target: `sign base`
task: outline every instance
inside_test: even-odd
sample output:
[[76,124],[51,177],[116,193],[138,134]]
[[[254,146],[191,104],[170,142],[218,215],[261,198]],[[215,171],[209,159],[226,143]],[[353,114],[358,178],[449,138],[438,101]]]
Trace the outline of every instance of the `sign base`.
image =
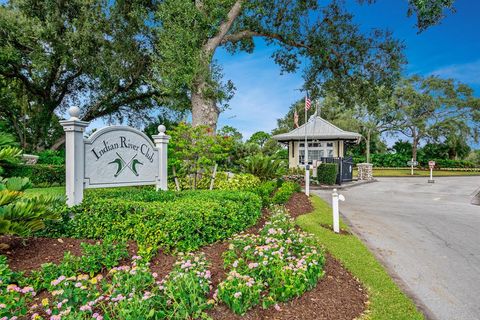
[[430,179],[429,178],[428,183],[435,183],[435,180]]

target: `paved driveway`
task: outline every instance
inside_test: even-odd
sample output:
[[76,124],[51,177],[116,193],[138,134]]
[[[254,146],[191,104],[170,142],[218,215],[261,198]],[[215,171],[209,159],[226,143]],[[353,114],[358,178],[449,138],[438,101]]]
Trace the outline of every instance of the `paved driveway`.
[[[339,192],[345,195],[347,201],[340,203],[340,211],[351,223],[367,244],[393,273],[397,274],[403,284],[430,312],[431,318],[444,319],[480,319],[480,206],[470,205],[472,195],[480,186],[480,177],[476,177],[446,177],[436,178],[436,184],[427,184],[427,178],[380,178],[378,182],[358,186]],[[331,198],[331,191],[313,191],[330,202]]]

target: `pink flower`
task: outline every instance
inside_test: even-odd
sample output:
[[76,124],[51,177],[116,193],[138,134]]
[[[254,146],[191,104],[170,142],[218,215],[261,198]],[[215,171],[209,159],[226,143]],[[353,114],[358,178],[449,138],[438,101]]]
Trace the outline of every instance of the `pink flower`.
[[155,272],[151,274],[153,275],[152,276],[155,278],[159,277],[157,276],[159,275]]
[[91,306],[87,305],[84,305],[79,308],[81,312],[82,311],[91,311]]
[[281,311],[281,309],[279,305],[277,304],[274,305],[275,310],[280,311]]
[[236,292],[234,295],[234,297],[238,299],[239,298],[243,295],[242,294],[241,292]]
[[61,316],[59,315],[54,315],[50,317],[50,320],[60,320],[61,318]]
[[1,305],[0,303],[0,309],[2,309],[6,308],[6,305],[2,303]]

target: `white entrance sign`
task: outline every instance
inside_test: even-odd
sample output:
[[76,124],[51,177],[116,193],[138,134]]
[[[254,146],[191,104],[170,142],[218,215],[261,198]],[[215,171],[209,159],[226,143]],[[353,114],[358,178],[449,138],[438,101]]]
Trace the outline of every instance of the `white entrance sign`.
[[142,132],[127,126],[111,126],[100,129],[87,139],[82,136],[89,123],[78,119],[80,111],[77,107],[73,107],[68,110],[71,118],[60,122],[64,129],[66,136],[66,185],[67,205],[72,206],[81,203],[83,199],[83,192],[85,188],[98,188],[145,185],[156,185],[156,189],[167,190],[167,148],[169,136],[165,135],[165,125],[158,126],[159,134],[153,136],[154,143]]
[[159,159],[158,150],[148,137],[143,133],[133,128],[125,126],[109,126],[101,129],[93,134],[90,138],[85,141],[85,188],[119,186],[126,186],[152,184],[156,184],[158,177],[158,165]]

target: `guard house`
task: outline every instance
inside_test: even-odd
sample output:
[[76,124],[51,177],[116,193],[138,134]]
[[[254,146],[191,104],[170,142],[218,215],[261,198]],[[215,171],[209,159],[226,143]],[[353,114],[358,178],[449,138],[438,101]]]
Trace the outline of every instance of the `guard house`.
[[345,131],[339,128],[317,115],[312,115],[307,123],[287,133],[275,135],[273,138],[278,141],[287,145],[289,153],[289,168],[303,167],[305,164],[305,135],[307,136],[308,148],[308,163],[314,166],[318,163],[338,163],[339,167],[337,178],[337,183],[340,184],[343,182],[352,180],[353,162],[351,157],[345,157],[348,146],[354,144],[358,143],[361,137],[360,133]]

